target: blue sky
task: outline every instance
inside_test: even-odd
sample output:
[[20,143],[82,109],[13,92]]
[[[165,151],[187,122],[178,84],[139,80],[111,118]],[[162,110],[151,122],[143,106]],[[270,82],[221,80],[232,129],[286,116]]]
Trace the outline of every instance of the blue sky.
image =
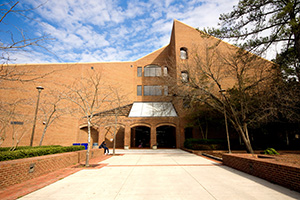
[[[134,61],[168,44],[169,43],[173,20],[176,19],[193,27],[202,29],[206,27],[216,27],[218,23],[219,14],[231,12],[233,5],[237,4],[238,0],[189,0],[184,1],[176,0],[151,0],[147,1],[129,0],[49,0],[45,3],[46,0],[22,0],[15,9],[22,9],[35,8],[42,4],[39,8],[26,12],[28,18],[12,13],[9,14],[0,25],[0,36],[1,42],[5,44],[11,41],[11,32],[16,41],[22,34],[29,38],[35,38],[45,34],[51,40],[46,40],[41,43],[43,47],[34,47],[26,48],[26,51],[21,51],[9,52],[10,63],[44,63],[85,62],[128,61]],[[1,0],[3,3],[11,1]]]

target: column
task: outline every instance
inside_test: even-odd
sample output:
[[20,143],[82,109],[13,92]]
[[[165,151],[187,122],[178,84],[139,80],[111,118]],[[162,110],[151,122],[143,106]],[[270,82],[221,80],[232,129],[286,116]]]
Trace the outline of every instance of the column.
[[150,148],[156,149],[157,147],[157,140],[156,129],[152,124],[151,129],[150,139],[151,138],[150,144]]
[[124,149],[129,149],[130,147],[131,132],[131,130],[130,126],[126,124],[125,126],[124,141]]

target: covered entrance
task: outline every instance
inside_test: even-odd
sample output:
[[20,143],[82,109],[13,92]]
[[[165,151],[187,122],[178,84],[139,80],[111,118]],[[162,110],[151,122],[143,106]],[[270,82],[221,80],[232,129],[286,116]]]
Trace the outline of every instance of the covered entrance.
[[149,148],[150,146],[150,128],[145,126],[138,126],[131,128],[131,147],[136,148],[145,148],[143,147]]
[[176,148],[176,129],[175,127],[166,125],[167,126],[161,126],[156,128],[157,140],[157,147],[160,148]]

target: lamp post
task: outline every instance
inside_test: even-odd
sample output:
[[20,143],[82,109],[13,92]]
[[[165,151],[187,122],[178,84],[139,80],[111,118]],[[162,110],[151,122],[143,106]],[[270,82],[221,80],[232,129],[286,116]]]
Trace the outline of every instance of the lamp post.
[[38,97],[36,107],[34,119],[32,131],[30,142],[30,146],[33,146],[33,141],[35,129],[37,116],[39,102],[40,96],[41,91],[44,89],[42,86],[37,86],[36,88],[38,91]]
[[223,98],[223,107],[224,113],[225,123],[226,131],[228,146],[229,153],[231,153],[230,142],[228,128],[227,120],[227,116],[225,106],[225,102],[226,98],[224,92],[225,92],[227,91],[223,89],[219,91],[221,94]]

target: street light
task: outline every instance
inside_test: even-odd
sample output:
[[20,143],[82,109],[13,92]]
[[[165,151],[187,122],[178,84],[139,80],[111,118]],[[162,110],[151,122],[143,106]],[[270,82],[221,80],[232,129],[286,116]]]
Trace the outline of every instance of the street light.
[[38,97],[36,107],[34,120],[33,125],[32,133],[31,135],[30,146],[33,146],[33,142],[34,134],[35,130],[36,122],[37,115],[39,102],[40,96],[41,91],[44,89],[42,86],[37,86],[36,88],[38,91]]
[[227,116],[225,108],[225,102],[226,98],[224,93],[227,91],[223,89],[219,91],[224,99],[223,102],[223,107],[224,113],[225,123],[226,131],[228,146],[229,153],[231,153],[230,143],[229,136],[228,127],[227,120]]

